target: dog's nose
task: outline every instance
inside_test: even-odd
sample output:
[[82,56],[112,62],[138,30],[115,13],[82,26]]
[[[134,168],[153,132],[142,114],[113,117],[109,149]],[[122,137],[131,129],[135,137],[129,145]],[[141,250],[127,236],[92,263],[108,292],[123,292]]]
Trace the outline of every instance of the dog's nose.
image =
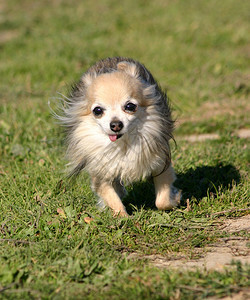
[[115,132],[120,132],[118,131],[122,130],[123,126],[124,126],[122,122],[120,121],[112,121],[110,124],[110,129]]

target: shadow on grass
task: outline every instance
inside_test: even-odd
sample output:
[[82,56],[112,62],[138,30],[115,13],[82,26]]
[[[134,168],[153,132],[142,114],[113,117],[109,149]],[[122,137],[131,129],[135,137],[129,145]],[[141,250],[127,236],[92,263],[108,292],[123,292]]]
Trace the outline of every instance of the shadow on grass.
[[[186,206],[186,199],[190,199],[193,197],[200,201],[203,197],[207,196],[208,191],[214,193],[216,193],[220,188],[225,189],[231,189],[233,182],[239,183],[240,179],[240,175],[236,168],[230,164],[228,165],[207,166],[199,167],[195,168],[197,169],[190,168],[187,172],[183,173],[177,174],[177,179],[174,185],[178,188],[182,190],[182,201],[181,205]],[[128,189],[128,196],[124,199],[124,203],[129,213],[133,212],[133,205],[139,209],[142,207],[149,208],[156,208],[154,203],[155,197],[153,181],[151,178],[150,180],[143,182],[136,183],[132,187]]]

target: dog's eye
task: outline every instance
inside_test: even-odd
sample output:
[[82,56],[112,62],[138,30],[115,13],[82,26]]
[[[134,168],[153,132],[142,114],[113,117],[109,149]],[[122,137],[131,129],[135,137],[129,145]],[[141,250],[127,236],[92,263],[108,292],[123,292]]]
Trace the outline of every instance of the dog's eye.
[[137,105],[133,103],[130,102],[126,104],[124,108],[125,108],[125,111],[131,112],[135,112],[137,109]]
[[93,110],[93,114],[96,116],[101,116],[103,113],[103,109],[99,106],[95,107]]

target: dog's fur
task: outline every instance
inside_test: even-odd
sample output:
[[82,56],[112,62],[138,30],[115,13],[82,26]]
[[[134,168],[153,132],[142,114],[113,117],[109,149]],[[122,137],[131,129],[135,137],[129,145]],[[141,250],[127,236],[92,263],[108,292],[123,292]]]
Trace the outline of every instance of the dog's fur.
[[124,184],[133,182],[153,175],[156,194],[156,205],[158,209],[165,210],[176,206],[180,199],[180,194],[172,185],[175,179],[175,175],[171,163],[169,141],[172,137],[173,122],[166,94],[161,89],[149,71],[141,63],[127,58],[117,57],[102,60],[98,62],[84,73],[79,82],[73,87],[66,106],[60,119],[66,127],[67,133],[68,155],[71,175],[77,175],[84,169],[88,171],[92,179],[92,188],[98,195],[102,206],[109,206],[116,214],[127,215],[126,210],[121,200],[125,193]]

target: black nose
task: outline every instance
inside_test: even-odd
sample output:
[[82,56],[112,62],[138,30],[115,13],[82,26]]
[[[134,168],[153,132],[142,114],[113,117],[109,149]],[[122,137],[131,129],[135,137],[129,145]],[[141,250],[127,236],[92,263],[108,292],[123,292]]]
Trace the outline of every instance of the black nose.
[[110,129],[115,132],[119,132],[123,127],[124,126],[122,122],[120,121],[112,121],[110,124]]

